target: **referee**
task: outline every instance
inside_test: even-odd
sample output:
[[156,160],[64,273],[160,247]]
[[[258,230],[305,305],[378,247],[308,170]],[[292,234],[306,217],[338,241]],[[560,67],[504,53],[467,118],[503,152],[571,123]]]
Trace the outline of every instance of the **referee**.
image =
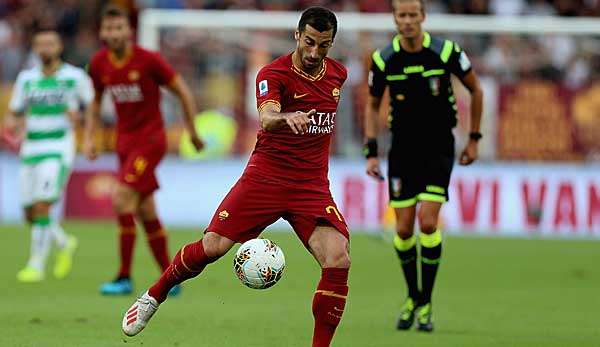
[[[394,245],[403,270],[408,289],[408,296],[403,305],[397,327],[401,330],[410,329],[416,317],[418,331],[433,331],[431,298],[436,274],[441,258],[442,236],[438,226],[438,216],[443,203],[448,200],[448,187],[455,157],[455,144],[452,130],[456,124],[456,101],[451,83],[451,75],[455,75],[471,93],[471,119],[469,141],[460,158],[460,165],[468,165],[477,160],[480,123],[483,96],[479,81],[466,54],[457,43],[430,35],[421,28],[425,18],[424,0],[392,0],[395,22],[399,33],[388,46],[373,53],[369,81],[369,96],[365,113],[367,172],[369,176],[382,179],[376,137],[378,133],[377,125],[378,115],[385,89],[390,88],[390,110],[389,125],[392,132],[392,142],[389,158],[388,172],[390,204],[395,209],[397,234],[394,240]],[[417,216],[420,229],[419,239],[420,249],[421,288],[419,284],[417,265],[417,239],[414,234],[414,223]]]

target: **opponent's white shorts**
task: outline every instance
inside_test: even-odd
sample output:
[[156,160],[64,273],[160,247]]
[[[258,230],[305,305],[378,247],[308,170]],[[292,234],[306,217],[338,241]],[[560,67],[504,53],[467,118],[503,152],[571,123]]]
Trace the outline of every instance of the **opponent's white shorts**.
[[45,202],[54,203],[60,199],[64,190],[67,181],[71,172],[71,168],[66,165],[60,158],[49,158],[34,164],[22,164],[20,171],[20,179],[22,203],[24,207],[29,207],[38,202]]

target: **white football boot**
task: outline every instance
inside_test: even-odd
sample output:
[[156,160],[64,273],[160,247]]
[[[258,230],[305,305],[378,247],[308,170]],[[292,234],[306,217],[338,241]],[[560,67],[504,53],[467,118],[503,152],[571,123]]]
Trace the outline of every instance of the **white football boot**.
[[134,336],[141,332],[146,326],[151,318],[157,310],[160,304],[152,297],[146,291],[142,296],[138,298],[125,314],[122,321],[122,331],[128,336]]

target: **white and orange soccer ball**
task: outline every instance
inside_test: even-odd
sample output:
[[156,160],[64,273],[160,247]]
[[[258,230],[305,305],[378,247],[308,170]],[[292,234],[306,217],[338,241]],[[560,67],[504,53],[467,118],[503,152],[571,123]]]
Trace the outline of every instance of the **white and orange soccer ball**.
[[244,285],[254,289],[265,289],[271,287],[279,281],[283,274],[285,267],[285,259],[282,249],[268,239],[252,239],[242,244],[236,253],[234,259],[234,270],[237,276]]

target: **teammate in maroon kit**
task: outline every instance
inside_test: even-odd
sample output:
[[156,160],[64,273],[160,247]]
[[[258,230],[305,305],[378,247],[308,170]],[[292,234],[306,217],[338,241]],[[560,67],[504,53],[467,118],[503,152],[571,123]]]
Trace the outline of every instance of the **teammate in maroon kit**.
[[350,264],[348,228],[329,191],[328,170],[329,147],[336,120],[336,112],[342,86],[347,76],[346,68],[335,60],[326,57],[337,31],[337,19],[331,11],[320,7],[311,7],[302,14],[295,36],[297,47],[293,53],[279,58],[262,69],[257,76],[256,94],[261,127],[255,149],[242,176],[224,199],[212,219],[202,240],[184,246],[175,257],[169,268],[155,284],[134,303],[124,316],[122,330],[131,337],[142,330],[172,287],[199,274],[208,265],[227,253],[234,244],[258,237],[265,228],[282,217],[289,222],[300,239],[321,265],[322,273],[312,304],[315,323],[312,346],[320,347],[329,346],[344,309],[348,290],[347,281]]
[[[185,123],[195,148],[199,150],[204,146],[193,125],[192,118],[196,113],[196,108],[189,89],[183,80],[163,59],[159,54],[148,51],[132,43],[132,32],[127,13],[117,7],[107,7],[102,15],[100,37],[108,46],[95,54],[88,69],[95,87],[95,99],[90,108],[86,122],[86,133],[84,150],[89,159],[95,159],[97,155],[94,135],[103,93],[107,91],[113,99],[117,115],[117,151],[119,162],[118,182],[113,198],[114,208],[118,216],[120,255],[120,267],[116,280],[101,285],[101,293],[107,295],[122,295],[131,293],[133,289],[130,277],[130,272],[134,243],[136,235],[135,220],[136,215],[144,226],[152,253],[164,272],[170,264],[167,246],[167,237],[157,215],[153,192],[159,188],[155,173],[156,168],[166,152],[166,134],[160,110],[160,86],[165,86],[179,98],[183,105]],[[179,287],[175,287],[171,294],[176,294]]]

